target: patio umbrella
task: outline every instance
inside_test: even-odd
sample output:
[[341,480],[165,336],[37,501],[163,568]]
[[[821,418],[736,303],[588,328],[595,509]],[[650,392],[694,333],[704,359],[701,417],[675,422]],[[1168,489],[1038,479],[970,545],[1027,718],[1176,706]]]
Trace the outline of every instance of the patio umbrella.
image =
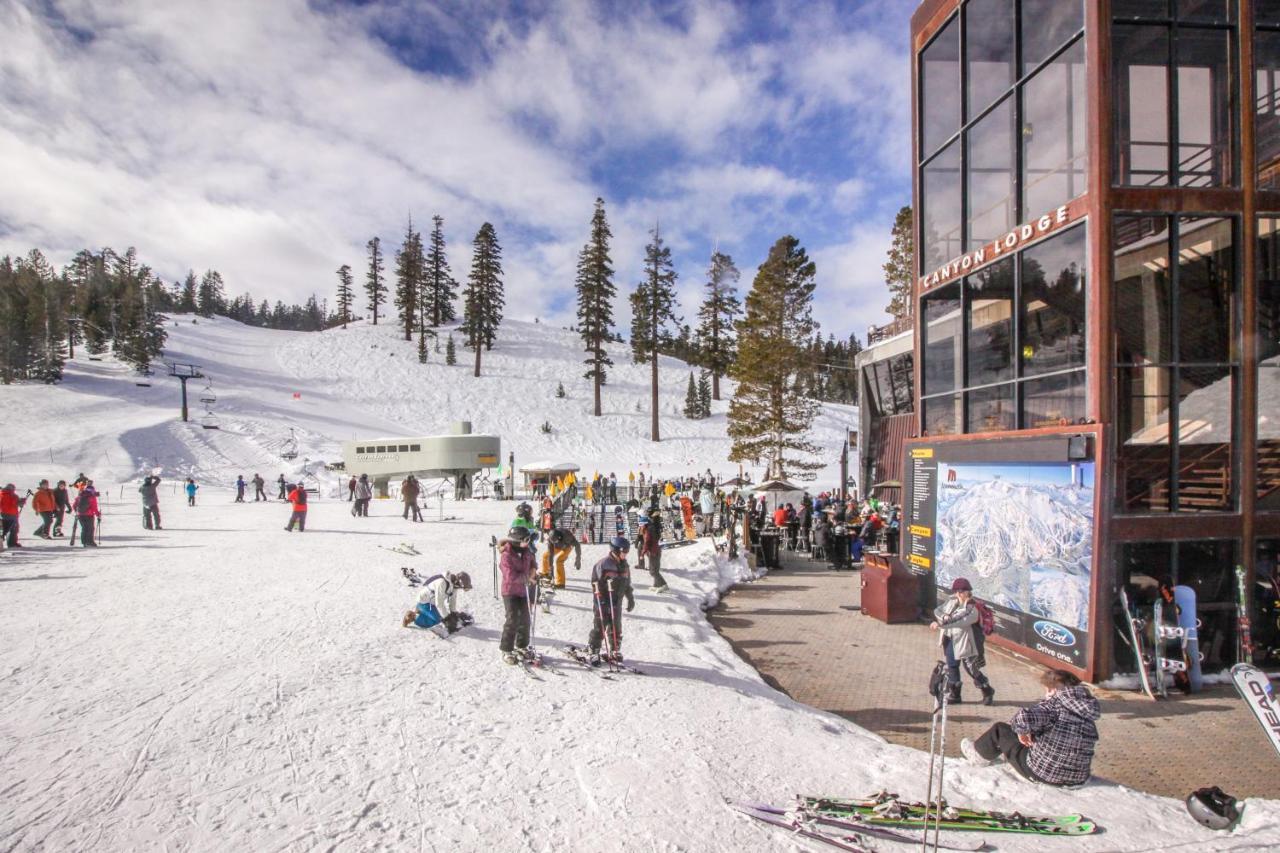
[[794,495],[793,500],[799,500],[804,491],[801,487],[781,479],[771,479],[765,481],[750,490],[754,492],[771,494],[775,500],[774,509],[786,502],[783,497],[784,493],[789,496]]

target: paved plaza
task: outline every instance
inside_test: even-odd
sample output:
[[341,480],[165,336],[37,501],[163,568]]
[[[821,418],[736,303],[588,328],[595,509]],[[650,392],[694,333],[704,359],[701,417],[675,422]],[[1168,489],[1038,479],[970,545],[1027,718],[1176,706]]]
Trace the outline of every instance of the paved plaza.
[[[803,557],[784,556],[784,570],[732,590],[710,615],[713,624],[768,682],[798,701],[838,714],[896,743],[927,750],[932,703],[926,684],[936,656],[936,635],[924,625],[888,625],[860,613],[860,572],[834,572]],[[1136,789],[1181,798],[1196,788],[1216,784],[1235,796],[1280,798],[1280,759],[1230,684],[1212,685],[1194,697],[1179,695],[1155,703],[1137,691],[1094,690],[1104,707],[1094,771],[1098,776]],[[966,679],[963,704],[951,708],[947,753],[958,757],[960,737],[977,737],[993,722],[1008,720],[1017,709],[1044,695],[1036,680],[1042,669],[988,645],[988,674],[997,692],[993,706],[978,705],[979,691]]]

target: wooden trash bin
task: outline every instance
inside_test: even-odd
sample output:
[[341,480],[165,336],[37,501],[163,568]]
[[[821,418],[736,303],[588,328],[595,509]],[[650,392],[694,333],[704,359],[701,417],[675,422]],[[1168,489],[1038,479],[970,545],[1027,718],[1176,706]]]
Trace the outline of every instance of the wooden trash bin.
[[918,580],[897,557],[878,553],[867,553],[861,576],[861,612],[889,624],[915,622],[918,617]]

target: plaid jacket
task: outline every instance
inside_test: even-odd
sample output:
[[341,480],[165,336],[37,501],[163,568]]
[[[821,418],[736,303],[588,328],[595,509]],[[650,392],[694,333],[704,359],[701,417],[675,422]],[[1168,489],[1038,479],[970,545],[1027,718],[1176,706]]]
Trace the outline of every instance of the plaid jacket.
[[1097,699],[1083,686],[1060,689],[1037,704],[1021,710],[1014,716],[1011,725],[1018,735],[1031,734],[1035,740],[1027,755],[1027,766],[1041,781],[1055,785],[1079,785],[1088,780],[1098,734],[1094,721],[1100,717],[1101,709]]

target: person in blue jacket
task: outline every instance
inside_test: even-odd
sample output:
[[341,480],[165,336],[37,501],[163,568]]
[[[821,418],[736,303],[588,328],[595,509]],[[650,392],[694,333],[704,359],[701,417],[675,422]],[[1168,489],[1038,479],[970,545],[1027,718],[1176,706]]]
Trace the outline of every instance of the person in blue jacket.
[[244,498],[247,484],[242,475],[239,475],[236,484],[236,495],[235,502],[244,502]]
[[198,487],[192,478],[188,478],[185,485],[185,489],[187,496],[189,506],[195,506],[195,498]]

